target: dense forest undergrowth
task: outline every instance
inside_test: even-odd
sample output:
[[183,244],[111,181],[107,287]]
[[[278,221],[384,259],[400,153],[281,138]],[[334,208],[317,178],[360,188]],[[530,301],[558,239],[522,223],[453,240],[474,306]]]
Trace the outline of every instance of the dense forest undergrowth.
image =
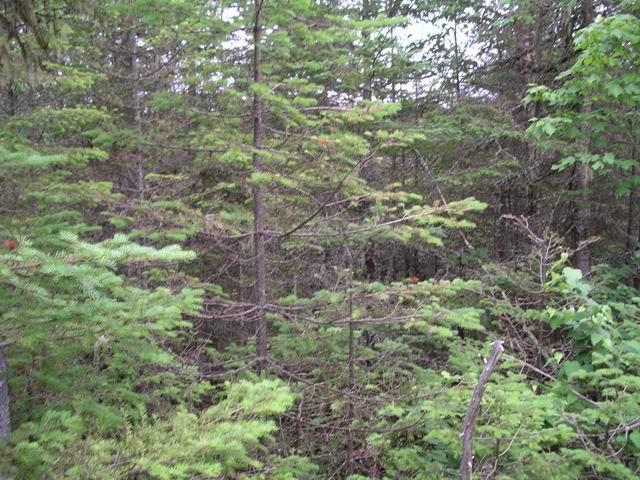
[[1,0],[0,5],[0,479],[471,479],[637,479],[640,475],[640,12],[638,0]]

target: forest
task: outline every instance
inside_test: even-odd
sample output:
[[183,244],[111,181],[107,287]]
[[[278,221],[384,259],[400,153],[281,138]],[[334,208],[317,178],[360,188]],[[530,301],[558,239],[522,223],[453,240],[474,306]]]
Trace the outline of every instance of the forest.
[[0,0],[0,480],[400,479],[567,480],[640,479],[640,0]]

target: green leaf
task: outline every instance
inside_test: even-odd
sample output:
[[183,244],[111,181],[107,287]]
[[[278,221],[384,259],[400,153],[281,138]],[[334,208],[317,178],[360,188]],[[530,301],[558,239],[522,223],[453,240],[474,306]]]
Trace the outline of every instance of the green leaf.
[[568,361],[563,364],[562,369],[563,372],[567,377],[570,380],[577,377],[582,377],[586,372],[582,365],[577,361]]
[[582,272],[578,269],[573,268],[569,267],[565,267],[562,272],[569,286],[574,289],[578,289],[577,288],[582,278]]

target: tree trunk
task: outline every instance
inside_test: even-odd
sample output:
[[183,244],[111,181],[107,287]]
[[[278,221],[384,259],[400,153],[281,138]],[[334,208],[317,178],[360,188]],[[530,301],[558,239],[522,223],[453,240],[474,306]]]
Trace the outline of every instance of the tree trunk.
[[459,47],[458,38],[458,22],[457,13],[456,13],[453,20],[454,20],[453,36],[454,38],[454,64],[455,83],[456,103],[459,104],[461,100],[460,69]]
[[[575,262],[577,267],[585,276],[589,273],[591,265],[591,258],[589,246],[584,244],[590,235],[590,219],[591,215],[589,201],[589,195],[588,191],[591,181],[593,175],[590,167],[587,163],[580,162],[576,168],[577,185],[581,192],[576,207],[574,222],[577,250],[575,256]],[[592,0],[584,0],[582,7],[582,27],[586,27],[593,22],[594,14],[594,9]],[[589,153],[589,139],[583,140],[585,153]],[[589,105],[583,105],[582,110],[583,113],[587,113],[591,110]],[[587,126],[583,126],[584,132]]]
[[[267,328],[265,315],[266,293],[266,269],[264,223],[264,207],[263,192],[259,183],[252,186],[252,192],[254,203],[254,228],[253,237],[255,277],[256,334],[257,369],[260,373],[266,364],[267,354]],[[262,159],[259,151],[262,147],[263,113],[263,99],[257,91],[253,98],[253,167],[256,172],[262,171]],[[261,80],[261,10],[264,0],[254,0],[255,12],[253,31],[254,50],[253,55],[253,79],[255,84],[259,84]]]
[[590,211],[588,190],[592,173],[588,164],[580,163],[576,170],[577,184],[581,192],[578,199],[574,216],[574,223],[576,243],[575,263],[577,267],[582,273],[584,277],[589,273],[591,264],[591,258],[589,246],[584,244],[589,237],[590,231]]
[[[627,243],[626,247],[627,253],[627,261],[631,266],[635,265],[637,261],[635,253],[640,246],[640,186],[634,185],[629,193],[629,200],[627,224]],[[640,272],[636,272],[631,278],[631,285],[640,290]],[[632,178],[636,177],[640,175],[640,169],[633,167],[631,174]],[[632,159],[636,158],[637,147],[633,144]]]
[[[640,238],[640,188],[634,185],[629,193],[629,201],[627,225],[627,252],[629,257],[632,258],[639,244]],[[640,175],[640,170],[636,167],[634,167],[631,174],[633,178]]]
[[[130,62],[131,74],[133,78],[131,90],[131,99],[133,111],[133,120],[136,131],[138,135],[142,136],[141,111],[141,95],[140,78],[139,63],[137,43],[137,35],[134,31],[130,31],[128,39],[128,45],[130,49]],[[143,155],[139,148],[136,148],[136,187],[138,198],[144,201],[144,172]]]
[[348,342],[348,371],[349,393],[349,402],[347,418],[348,423],[347,440],[347,446],[346,465],[347,475],[352,475],[354,467],[354,460],[353,456],[354,450],[353,432],[351,428],[354,417],[354,404],[351,396],[353,393],[355,377],[354,374],[354,334],[353,311],[353,298],[352,285],[353,265],[350,265],[350,272],[348,298],[349,319]]
[[0,440],[1,440],[9,436],[11,430],[10,425],[10,402],[7,377],[7,367],[4,355],[0,345]]
[[[370,63],[365,70],[365,81],[362,94],[364,100],[368,101],[372,100],[373,86],[373,72],[368,70],[370,70],[372,66]],[[371,6],[369,0],[362,0],[362,9],[361,16],[362,20],[367,20],[371,18]],[[363,42],[365,47],[368,42],[370,35],[368,31],[362,31]]]
[[348,406],[347,420],[348,424],[347,435],[346,456],[345,463],[347,476],[351,476],[354,469],[354,433],[351,427],[355,416],[355,408],[352,396],[354,392],[355,378],[355,372],[354,368],[355,358],[355,348],[354,337],[355,333],[353,299],[353,273],[354,264],[352,252],[348,244],[346,236],[343,230],[343,240],[348,260],[349,272],[349,276],[347,285],[348,315],[349,320],[348,329],[348,355],[347,359],[348,373],[348,397],[349,401]]
[[11,117],[15,116],[17,112],[17,94],[12,80],[10,80],[8,84],[7,90],[8,90],[7,94],[9,102],[8,111],[8,116]]

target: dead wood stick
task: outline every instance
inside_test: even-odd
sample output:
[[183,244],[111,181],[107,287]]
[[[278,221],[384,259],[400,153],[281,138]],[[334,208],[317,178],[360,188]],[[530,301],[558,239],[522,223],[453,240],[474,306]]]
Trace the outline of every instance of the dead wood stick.
[[491,353],[485,364],[484,368],[473,391],[470,404],[464,419],[464,427],[462,435],[462,457],[460,467],[460,480],[471,480],[472,476],[473,458],[473,439],[476,421],[483,395],[490,376],[497,365],[501,354],[504,349],[502,340],[495,340],[492,345]]
[[1,344],[0,345],[0,441],[1,441],[8,437],[11,432],[10,417],[10,401],[8,388],[7,367]]

